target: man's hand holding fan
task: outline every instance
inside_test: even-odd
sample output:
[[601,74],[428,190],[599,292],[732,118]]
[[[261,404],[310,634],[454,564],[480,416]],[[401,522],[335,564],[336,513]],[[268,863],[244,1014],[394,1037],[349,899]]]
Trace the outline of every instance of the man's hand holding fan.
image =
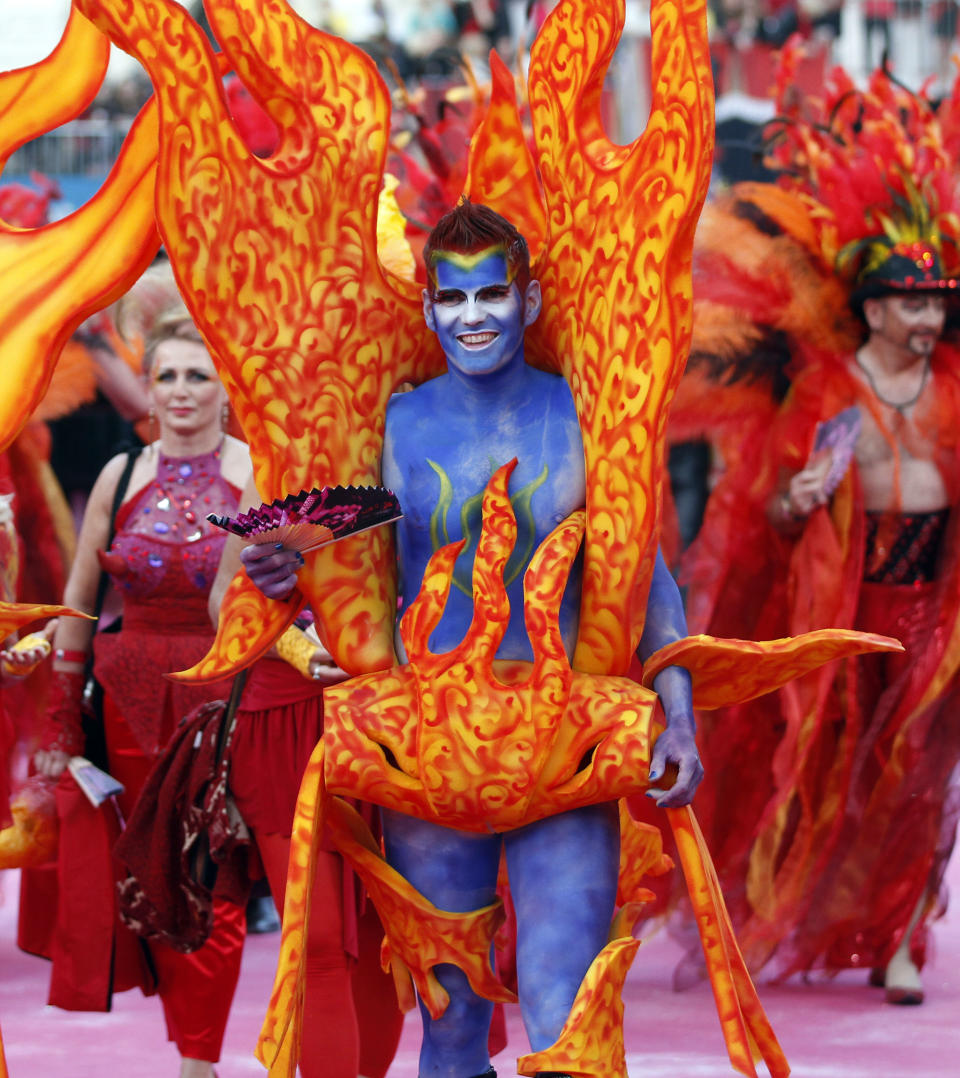
[[316,488],[253,508],[232,518],[212,515],[207,518],[211,523],[245,539],[250,543],[241,553],[243,563],[262,591],[270,598],[283,599],[296,587],[296,573],[304,563],[303,555],[351,535],[398,520],[403,515],[394,492],[381,487],[347,487]]

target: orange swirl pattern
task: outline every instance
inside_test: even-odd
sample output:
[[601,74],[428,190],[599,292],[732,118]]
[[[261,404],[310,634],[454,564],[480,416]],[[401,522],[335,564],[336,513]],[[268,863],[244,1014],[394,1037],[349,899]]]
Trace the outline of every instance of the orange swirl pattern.
[[[157,135],[155,110],[149,104],[139,115],[106,182],[93,199],[68,217],[37,229],[19,229],[0,221],[0,450],[8,446],[41,400],[64,344],[80,322],[122,294],[151,262],[159,243],[153,216],[154,169]],[[0,168],[20,145],[78,115],[90,104],[104,77],[110,44],[82,15],[73,11],[60,43],[45,60],[26,68],[0,73]]]
[[570,669],[559,632],[558,613],[568,574],[584,533],[582,512],[557,527],[536,552],[525,575],[525,618],[534,652],[534,663],[493,660],[510,614],[502,574],[516,539],[516,521],[507,490],[513,462],[499,469],[489,482],[483,505],[483,526],[474,565],[474,619],[461,644],[448,653],[432,654],[427,643],[443,612],[460,543],[441,548],[427,566],[421,592],[404,617],[400,630],[409,664],[389,672],[366,675],[330,688],[325,694],[326,783],[331,792],[348,794],[466,831],[508,830],[561,811],[624,796],[644,786],[649,764],[651,719],[656,695],[628,679],[581,674]]
[[[214,357],[251,450],[259,494],[266,500],[311,486],[378,483],[386,402],[398,382],[423,380],[442,370],[442,354],[423,322],[418,287],[386,273],[376,255],[376,215],[389,134],[389,95],[373,63],[361,50],[316,29],[297,16],[284,0],[207,0],[206,11],[229,62],[282,132],[275,154],[262,160],[247,150],[229,118],[215,59],[204,36],[180,6],[166,0],[76,0],[119,46],[141,60],[154,83],[160,114],[157,220],[180,287]],[[300,585],[319,619],[322,637],[340,666],[354,673],[386,668],[394,663],[395,568],[389,532],[381,528],[308,555]],[[270,644],[280,619],[246,623],[249,655]],[[210,677],[235,668],[217,649],[201,667]],[[232,606],[223,607],[221,621],[235,616]]]
[[[516,107],[506,100],[513,90],[494,68],[494,102],[475,139],[470,166],[470,190],[507,214],[537,242],[546,221],[546,237],[533,269],[543,288],[543,313],[527,333],[530,360],[561,371],[572,387],[584,440],[588,499],[586,562],[575,668],[593,673],[625,674],[641,634],[656,547],[666,414],[685,366],[692,326],[691,252],[695,224],[706,193],[711,165],[713,98],[703,1],[660,0],[651,6],[653,88],[650,119],[643,135],[628,146],[614,145],[604,133],[599,108],[604,78],[623,26],[623,3],[561,0],[542,28],[532,50],[529,77],[529,106],[536,146],[534,162],[530,164]],[[509,185],[505,146],[519,163],[516,192]],[[543,182],[541,191],[533,189],[534,164]],[[524,214],[520,194],[530,203]]]
[[237,671],[249,665],[268,651],[272,644],[293,622],[302,608],[304,601],[302,593],[296,589],[284,601],[274,601],[265,597],[242,570],[233,578],[224,594],[222,605],[232,611],[229,619],[221,618],[218,624],[215,641],[208,654],[188,670],[166,674],[171,680],[200,683],[215,681],[223,677],[224,666],[231,671]]
[[644,665],[643,684],[650,686],[657,675],[668,666],[679,665],[689,670],[693,681],[694,707],[706,710],[731,706],[775,690],[833,660],[873,652],[895,652],[904,650],[899,641],[881,635],[841,629],[824,629],[777,640],[759,642],[718,638],[703,634],[684,638],[662,648],[651,656]]
[[772,1078],[787,1078],[790,1068],[763,1009],[739,948],[722,897],[719,884],[701,832],[690,806],[680,809],[667,809],[694,914],[696,918],[709,976],[730,1060],[736,1070],[749,1078],[756,1078],[755,1060],[762,1058]]
[[542,1071],[574,1074],[581,1078],[628,1078],[623,1038],[623,1013],[622,988],[640,941],[629,937],[615,939],[606,945],[591,965],[581,984],[564,1027],[556,1042],[546,1050],[521,1056],[518,1060],[518,1073],[533,1077]]

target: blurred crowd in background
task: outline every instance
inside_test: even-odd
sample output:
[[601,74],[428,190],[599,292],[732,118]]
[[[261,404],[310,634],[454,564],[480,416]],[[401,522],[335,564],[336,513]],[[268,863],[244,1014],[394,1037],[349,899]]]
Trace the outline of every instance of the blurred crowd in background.
[[[800,91],[815,92],[829,66],[837,62],[859,80],[886,58],[897,79],[915,90],[928,81],[941,92],[953,82],[957,31],[957,0],[710,0],[711,39],[718,98],[718,168],[722,179],[732,181],[763,174],[759,155],[750,149],[753,129],[771,117],[775,51],[796,34],[806,41],[806,56],[795,74]],[[438,102],[450,89],[466,86],[470,71],[479,83],[485,81],[490,50],[494,48],[509,66],[521,74],[529,46],[554,2],[550,0],[319,0],[294,0],[293,6],[311,23],[358,43],[374,57],[401,105],[416,91]],[[59,182],[63,205],[56,217],[88,199],[108,170],[136,113],[150,93],[149,81],[132,61],[108,78],[90,113],[20,150],[4,170],[7,182],[37,171]],[[627,141],[641,130],[646,119],[649,45],[648,4],[628,0],[626,30],[608,80],[607,122],[615,136]],[[438,117],[413,115],[402,106],[394,112],[398,133]],[[192,0],[186,5],[204,25],[201,0]]]

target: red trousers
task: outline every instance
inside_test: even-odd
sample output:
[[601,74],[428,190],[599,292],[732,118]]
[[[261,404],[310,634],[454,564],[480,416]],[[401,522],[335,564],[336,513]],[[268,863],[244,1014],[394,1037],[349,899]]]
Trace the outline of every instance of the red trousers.
[[[213,1061],[219,1060],[224,1033],[239,975],[246,929],[245,908],[215,899],[213,929],[206,943],[194,953],[184,954],[153,942],[148,945],[157,976],[157,990],[163,1005],[169,1039],[175,1043],[182,1057]],[[118,798],[124,817],[128,816],[153,763],[139,748],[119,714],[108,698],[105,702],[104,716],[110,773],[125,785],[125,793]]]
[[[379,951],[383,930],[370,902],[358,920],[359,956],[356,962],[348,956],[343,947],[342,860],[338,853],[319,851],[308,935],[303,1036],[299,1073],[305,1078],[384,1078],[395,1053],[403,1022],[391,976],[380,969]],[[282,909],[286,882],[290,838],[276,834],[255,834],[255,838],[276,903]]]

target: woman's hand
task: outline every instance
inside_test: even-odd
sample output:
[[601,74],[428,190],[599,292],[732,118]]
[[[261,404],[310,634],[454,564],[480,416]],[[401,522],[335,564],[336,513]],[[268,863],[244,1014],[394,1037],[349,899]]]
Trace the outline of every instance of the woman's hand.
[[51,639],[59,619],[54,619],[40,632],[30,634],[11,646],[0,651],[0,667],[5,675],[20,679],[27,677],[52,652]]
[[319,644],[314,649],[309,661],[310,678],[326,683],[333,684],[347,679],[349,675],[335,664],[332,656],[323,645]]
[[70,758],[69,754],[62,750],[56,749],[40,749],[34,755],[33,761],[37,772],[51,779],[57,779],[66,768]]

